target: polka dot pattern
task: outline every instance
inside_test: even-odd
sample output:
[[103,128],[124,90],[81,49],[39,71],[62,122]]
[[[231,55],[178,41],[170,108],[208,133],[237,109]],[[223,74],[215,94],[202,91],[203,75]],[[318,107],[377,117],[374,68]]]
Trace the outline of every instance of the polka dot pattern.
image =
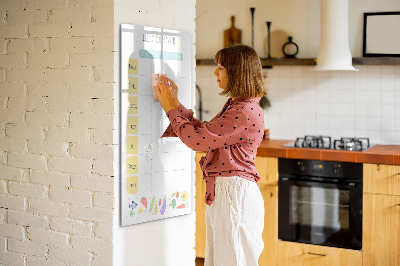
[[254,160],[248,160],[251,158],[255,158],[257,149],[263,138],[264,127],[264,122],[263,111],[258,104],[260,97],[255,98],[243,99],[229,99],[225,104],[221,111],[213,119],[208,122],[202,122],[193,117],[193,112],[180,105],[178,109],[172,109],[167,114],[170,124],[161,137],[179,137],[185,145],[195,151],[208,151],[206,156],[201,159],[199,163],[203,173],[203,178],[206,183],[206,187],[205,202],[210,206],[214,199],[214,182],[215,176],[238,176],[256,182],[260,179],[255,166]]

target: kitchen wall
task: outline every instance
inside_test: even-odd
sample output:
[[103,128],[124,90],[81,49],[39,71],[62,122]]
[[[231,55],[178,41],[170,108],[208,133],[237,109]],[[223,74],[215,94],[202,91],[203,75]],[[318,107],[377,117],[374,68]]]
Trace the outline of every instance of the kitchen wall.
[[113,256],[112,249],[112,228],[114,207],[113,172],[113,80],[113,0],[93,0],[89,1],[73,0],[2,0],[0,6],[0,197],[0,265],[111,265]]
[[[118,212],[114,212],[114,265],[126,265],[133,266],[152,265],[156,266],[161,265],[194,265],[195,253],[195,221],[196,217],[194,207],[191,214],[172,218],[123,227],[119,227],[119,201],[115,200],[115,207]],[[195,36],[195,8],[196,0],[153,0],[149,1],[133,0],[114,0],[115,5],[114,8],[114,76],[115,86],[114,84],[115,99],[118,99],[119,87],[120,50],[119,35],[120,24],[125,23],[167,28],[191,32],[193,37],[193,43]],[[116,182],[114,188],[115,196],[118,200],[120,196],[119,185],[119,178],[115,178]],[[195,202],[194,197],[195,193],[194,178],[194,172],[192,176],[193,206]],[[195,52],[195,48],[193,44],[192,59],[194,68]],[[191,69],[193,80],[193,89],[195,78],[195,68]],[[119,141],[118,131],[114,138],[115,142]],[[118,128],[118,121],[116,121],[115,128]],[[115,104],[117,109],[120,104]],[[115,160],[117,163],[118,159],[116,156]],[[119,172],[114,174],[118,176]]]
[[[360,65],[357,72],[336,71],[332,72],[314,72],[310,66],[275,66],[271,69],[264,70],[269,99],[272,105],[270,109],[264,111],[266,127],[270,129],[271,137],[277,139],[290,139],[307,134],[321,134],[335,137],[370,137],[372,143],[391,144],[400,144],[400,66],[372,66]],[[261,58],[266,56],[264,43],[266,35],[265,20],[272,21],[272,30],[282,30],[293,36],[295,41],[299,46],[298,58],[314,58],[318,55],[319,39],[319,1],[294,1],[290,0],[278,1],[235,1],[226,1],[219,2],[217,7],[215,1],[202,1],[197,3],[197,58],[213,58],[214,53],[223,46],[223,30],[230,27],[230,15],[236,15],[236,27],[243,30],[243,43],[251,45],[251,20],[249,7],[256,7],[255,16],[255,48]],[[349,40],[353,57],[362,57],[362,13],[378,11],[400,11],[400,2],[391,0],[373,1],[349,0]],[[213,72],[214,66],[197,66],[197,82],[202,91],[203,109],[210,112],[203,115],[203,120],[209,120],[220,110],[227,98],[216,96],[219,91]]]
[[[119,159],[118,155],[119,133],[119,23],[129,23],[173,28],[192,32],[194,37],[195,0],[185,1],[152,0],[148,1],[108,0],[1,0],[0,11],[0,265],[194,265],[195,213],[175,218],[126,227],[119,227]],[[195,81],[195,69],[192,74]]]

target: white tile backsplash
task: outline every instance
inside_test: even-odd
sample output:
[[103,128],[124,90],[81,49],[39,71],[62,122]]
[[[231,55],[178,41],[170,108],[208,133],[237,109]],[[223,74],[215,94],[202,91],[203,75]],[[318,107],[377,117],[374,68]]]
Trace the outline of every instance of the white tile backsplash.
[[[276,139],[294,139],[305,134],[329,135],[333,138],[348,137],[370,137],[371,143],[390,144],[400,144],[400,66],[375,66],[357,65],[358,71],[339,71],[335,72],[319,71],[313,71],[311,66],[275,66],[271,69],[263,70],[267,77],[265,81],[271,106],[268,110],[264,110],[266,128],[270,128],[270,137]],[[203,110],[208,110],[209,114],[203,114],[203,120],[210,120],[222,107],[227,98],[218,94],[220,90],[213,74],[214,66],[198,66],[197,71],[197,83],[202,91]]]

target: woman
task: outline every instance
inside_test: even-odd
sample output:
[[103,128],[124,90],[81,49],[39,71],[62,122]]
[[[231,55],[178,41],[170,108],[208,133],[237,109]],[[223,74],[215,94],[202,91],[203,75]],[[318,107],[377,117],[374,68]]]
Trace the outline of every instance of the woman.
[[192,112],[181,105],[177,97],[177,88],[173,81],[167,78],[162,78],[154,89],[161,105],[171,122],[162,137],[171,137],[178,136],[186,146],[196,151],[207,151],[207,155],[199,161],[206,184],[206,252],[205,265],[241,265],[258,265],[258,259],[263,249],[262,233],[264,225],[264,208],[263,199],[256,182],[260,179],[254,161],[258,147],[263,138],[264,128],[264,120],[263,111],[258,104],[260,97],[266,94],[263,84],[262,68],[259,58],[253,49],[244,45],[236,45],[218,51],[215,56],[215,61],[218,65],[214,73],[222,91],[219,95],[225,95],[230,97],[221,111],[209,122],[202,122],[194,118]]

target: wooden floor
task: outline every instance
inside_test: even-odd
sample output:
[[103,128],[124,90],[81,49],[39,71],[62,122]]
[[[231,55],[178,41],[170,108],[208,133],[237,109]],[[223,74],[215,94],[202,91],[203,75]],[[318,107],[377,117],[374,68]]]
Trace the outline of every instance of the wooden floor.
[[204,266],[204,259],[202,258],[196,258],[195,263],[196,261],[196,266]]

